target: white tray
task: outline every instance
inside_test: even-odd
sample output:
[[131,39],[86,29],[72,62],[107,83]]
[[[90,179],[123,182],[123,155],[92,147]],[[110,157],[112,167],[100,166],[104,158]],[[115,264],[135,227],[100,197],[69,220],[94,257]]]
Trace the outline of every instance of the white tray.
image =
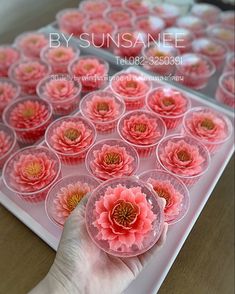
[[[124,294],[156,294],[176,257],[185,241],[204,206],[207,201],[234,151],[233,136],[220,150],[213,158],[209,169],[205,176],[190,190],[190,197],[191,203],[188,213],[184,219],[175,225],[170,226],[167,239],[165,245],[156,255],[149,264],[129,287]],[[44,202],[37,204],[28,204],[18,198],[12,193],[0,182],[0,202],[11,212],[56,251],[61,234],[61,230],[47,218],[44,208]],[[233,123],[234,119],[234,114],[230,111],[208,100],[203,99],[198,95],[190,93],[180,88],[183,91],[191,98],[192,106],[208,106],[217,110],[226,115]],[[141,159],[140,169],[138,170],[137,174],[145,170],[148,165],[148,168],[154,168],[154,160],[149,158],[150,165],[147,159]],[[78,166],[74,167],[63,167],[63,175],[78,172]],[[84,166],[79,166],[79,172],[85,172]],[[164,82],[157,82],[161,85],[168,85]],[[99,136],[98,139],[106,138],[104,136]],[[135,68],[130,68],[127,70],[138,70]],[[116,133],[113,137],[117,137]]]

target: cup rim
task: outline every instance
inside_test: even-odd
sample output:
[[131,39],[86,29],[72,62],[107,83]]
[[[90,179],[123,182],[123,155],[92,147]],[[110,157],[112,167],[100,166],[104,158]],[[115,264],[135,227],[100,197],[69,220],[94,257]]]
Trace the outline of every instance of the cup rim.
[[[207,148],[196,139],[191,137],[187,135],[186,136],[178,133],[179,134],[174,134],[167,136],[160,141],[156,149],[156,153],[157,161],[163,169],[167,171],[169,173],[181,179],[194,179],[200,177],[208,171],[210,165],[211,159],[210,154]],[[194,141],[195,145],[199,145],[205,152],[207,164],[206,168],[200,173],[196,175],[189,176],[183,175],[179,174],[181,175],[176,174],[163,165],[160,159],[159,154],[159,149],[163,143],[172,138],[189,138],[189,139]]]
[[[49,122],[52,117],[52,113],[53,113],[51,104],[47,102],[47,101],[36,96],[29,96],[31,95],[23,97],[22,97],[16,100],[15,100],[6,107],[3,112],[2,116],[4,124],[11,128],[12,128],[16,131],[21,132],[26,132],[30,131],[35,130],[43,126]],[[45,104],[49,112],[46,121],[41,122],[40,124],[34,127],[26,128],[20,128],[11,126],[10,123],[8,123],[7,117],[9,117],[9,115],[7,115],[10,109],[13,105],[15,106],[21,103],[25,101],[31,101],[36,102],[37,100],[40,104],[41,102]]]
[[[60,176],[61,170],[61,162],[57,154],[48,148],[43,146],[29,146],[18,150],[11,155],[8,159],[4,165],[2,173],[2,179],[5,185],[8,189],[14,193],[19,194],[21,194],[25,196],[30,196],[34,197],[35,193],[36,195],[45,191],[46,190],[57,181]],[[8,184],[5,177],[6,173],[6,170],[9,163],[14,157],[20,153],[26,151],[24,150],[29,150],[31,149],[35,149],[39,150],[39,149],[51,152],[56,159],[58,164],[58,169],[55,178],[48,184],[44,187],[39,190],[35,191],[29,192],[18,191],[8,185]]]
[[1,132],[2,128],[6,128],[10,134],[11,133],[13,136],[13,138],[11,146],[8,151],[1,156],[0,155],[0,160],[5,159],[3,158],[8,157],[9,153],[10,155],[16,146],[17,144],[17,139],[16,134],[14,130],[15,129],[13,129],[6,125],[0,122],[0,130]]
[[5,82],[13,85],[16,90],[16,94],[15,95],[11,100],[12,101],[20,96],[21,90],[21,88],[19,84],[12,80],[8,77],[0,77],[0,84],[1,82],[5,83]]
[[[117,129],[117,130],[119,137],[127,143],[137,148],[146,148],[153,147],[157,145],[165,138],[167,131],[166,125],[162,118],[156,114],[156,113],[144,110],[138,109],[140,110],[136,110],[130,111],[123,115],[118,122]],[[160,121],[162,125],[163,130],[163,134],[162,135],[157,141],[157,142],[151,144],[145,145],[140,144],[138,145],[134,143],[130,142],[126,139],[124,137],[121,132],[120,127],[121,121],[125,119],[128,116],[138,112],[142,112],[140,113],[153,116],[155,116],[156,120]]]
[[234,78],[234,72],[232,71],[227,71],[225,72],[220,76],[219,81],[219,87],[221,87],[221,88],[226,94],[229,98],[229,99],[234,100],[235,98],[234,99],[234,94],[231,93],[224,87],[223,82],[225,77],[232,75]]

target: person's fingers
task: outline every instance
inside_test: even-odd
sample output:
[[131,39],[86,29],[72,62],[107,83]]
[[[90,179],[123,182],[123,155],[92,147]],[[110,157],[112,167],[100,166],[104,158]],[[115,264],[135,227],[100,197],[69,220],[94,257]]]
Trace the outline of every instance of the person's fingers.
[[167,234],[168,228],[168,224],[166,223],[164,223],[161,235],[160,237],[154,246],[149,250],[143,254],[139,256],[139,258],[143,266],[145,266],[149,261],[163,245],[165,242]]

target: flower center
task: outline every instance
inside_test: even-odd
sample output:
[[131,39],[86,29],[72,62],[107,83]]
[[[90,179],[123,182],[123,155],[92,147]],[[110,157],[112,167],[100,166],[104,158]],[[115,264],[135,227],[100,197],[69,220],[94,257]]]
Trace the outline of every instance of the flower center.
[[112,152],[111,153],[107,153],[104,158],[105,163],[109,165],[112,164],[119,164],[121,160],[120,155],[118,153]]
[[158,51],[156,51],[154,55],[156,57],[163,57],[167,56],[164,52]]
[[58,90],[59,91],[61,92],[65,87],[64,83],[58,83],[56,87]]
[[160,187],[154,187],[155,192],[157,193],[159,197],[164,198],[166,201],[166,207],[169,203],[170,197],[170,195],[167,190]]
[[124,38],[125,36],[124,41],[126,40],[130,40],[130,41],[134,39],[134,36],[131,34],[126,33],[125,35],[124,33]]
[[105,102],[101,102],[97,104],[97,110],[98,112],[103,111],[107,111],[105,112],[109,111],[109,104]]
[[183,162],[185,162],[189,161],[191,157],[189,153],[186,151],[184,150],[182,150],[178,152],[177,155],[179,160]]
[[163,99],[163,102],[164,106],[170,106],[174,104],[175,102],[173,98],[171,97],[167,97]]
[[38,39],[36,38],[31,38],[30,40],[29,38],[29,43],[34,44],[32,45],[36,45],[38,43]]
[[70,196],[67,200],[67,206],[70,211],[73,211],[79,203],[83,197],[84,197],[86,193],[79,191],[76,192]]
[[133,204],[129,202],[125,202],[124,200],[120,200],[120,201],[114,208],[111,214],[111,218],[116,224],[124,227],[127,228],[136,220],[137,216],[137,210],[133,205]]
[[65,54],[65,52],[61,50],[58,50],[55,54],[56,57],[60,58],[64,56]]
[[25,67],[24,70],[26,73],[31,73],[34,69],[34,67],[30,65],[29,65]]
[[4,52],[0,52],[0,59],[1,61],[5,60],[6,56],[6,53]]
[[23,117],[27,119],[29,119],[35,116],[35,109],[31,107],[27,107],[29,108],[25,108],[22,113]]
[[94,68],[94,66],[95,65],[91,64],[88,63],[84,65],[84,69],[88,71]]
[[72,141],[75,141],[81,134],[77,129],[71,128],[69,129],[67,129],[64,134],[65,137]]
[[137,82],[133,80],[129,81],[127,81],[126,86],[129,88],[133,88],[133,89],[137,88]]
[[36,178],[40,176],[42,169],[42,167],[40,163],[36,162],[32,162],[30,163],[26,166],[25,171],[28,176]]
[[217,47],[213,45],[208,45],[207,47],[207,51],[211,53],[213,53],[217,52]]
[[137,123],[134,128],[135,131],[137,132],[144,133],[145,132],[147,128],[146,124],[141,123]]
[[203,120],[201,124],[202,127],[208,129],[209,130],[213,130],[215,126],[214,122],[210,119],[207,118]]

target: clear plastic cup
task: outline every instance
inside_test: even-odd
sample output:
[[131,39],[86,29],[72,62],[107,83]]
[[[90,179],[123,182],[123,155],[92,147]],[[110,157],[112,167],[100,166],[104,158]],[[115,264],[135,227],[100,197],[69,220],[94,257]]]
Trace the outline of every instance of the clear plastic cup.
[[9,105],[5,109],[3,113],[3,121],[6,125],[14,130],[16,134],[18,141],[26,145],[31,145],[37,142],[43,137],[46,130],[52,120],[52,108],[50,104],[46,101],[39,98],[35,96],[26,96],[28,97],[21,98],[14,101]]
[[4,164],[8,159],[11,155],[13,153],[17,150],[18,150],[19,147],[17,143],[16,136],[14,130],[5,125],[1,123],[0,124],[0,170],[3,168]]
[[164,138],[158,145],[156,150],[157,162],[156,161],[157,168],[163,169],[179,178],[188,186],[194,185],[207,171],[210,164],[210,156],[209,152],[206,147],[197,140],[189,136],[175,134]]
[[82,92],[85,94],[89,92],[105,88],[107,86],[109,69],[109,63],[104,60],[104,59],[96,57],[97,56],[88,55],[85,55],[81,56],[77,59],[69,64],[68,70],[70,75],[74,80],[78,80],[81,82],[82,86]]
[[175,70],[175,62],[170,62],[173,58],[176,62],[176,58],[179,54],[179,52],[176,48],[169,44],[166,44],[160,43],[156,45],[153,41],[149,46],[143,47],[142,52],[142,56],[144,57],[145,61],[143,64],[144,68],[148,70],[152,71],[160,75],[164,75],[168,76],[174,74]]
[[59,159],[57,155],[53,152],[47,148],[40,146],[33,146],[31,147],[23,148],[12,155],[5,164],[3,170],[3,181],[7,188],[13,192],[23,200],[28,202],[35,203],[45,200],[47,194],[49,189],[61,176],[61,164]]
[[[140,255],[150,249],[157,241],[162,233],[164,220],[163,209],[162,204],[153,191],[147,184],[134,177],[122,177],[124,178],[113,179],[106,181],[93,191],[88,200],[85,217],[88,232],[93,242],[102,250],[111,255],[122,257],[128,257]],[[110,202],[108,206],[102,204],[107,201]],[[108,215],[101,220],[100,216]]]
[[71,79],[68,75],[64,74],[59,74],[57,75],[51,75],[41,80],[37,86],[37,95],[41,98],[49,102],[52,106],[54,115],[59,116],[69,115],[73,112],[78,109],[81,96],[82,85],[79,81]]
[[150,16],[143,16],[136,18],[135,23],[137,30],[144,31],[147,35],[148,33],[148,38],[150,41],[159,40],[161,31],[165,28],[165,23],[162,19],[158,17],[153,15],[148,15]]
[[110,91],[106,90],[100,91],[95,91],[86,95],[81,101],[80,106],[81,113],[84,117],[89,119],[95,126],[98,133],[104,134],[108,134],[114,132],[116,128],[118,121],[125,111],[125,103],[119,98]]
[[8,71],[11,65],[21,59],[21,53],[19,49],[10,45],[0,45],[0,77],[8,77]]
[[76,59],[80,54],[80,50],[76,47],[71,45],[67,46],[62,45],[58,47],[46,47],[42,50],[40,55],[42,60],[49,64],[51,68],[53,73],[59,73],[59,74],[68,72],[68,67],[69,63]]
[[146,104],[148,109],[153,112],[160,116],[165,123],[168,130],[174,129],[181,125],[183,118],[185,114],[191,106],[191,102],[189,98],[183,93],[178,90],[168,87],[159,87],[154,89],[150,92],[146,98]]
[[121,138],[136,149],[140,157],[147,157],[151,156],[159,142],[165,137],[166,133],[166,128],[165,124],[161,118],[157,115],[155,113],[142,110],[137,110],[126,113],[119,121],[118,124],[118,133]]
[[96,139],[96,130],[93,124],[88,120],[79,115],[74,116],[69,116],[57,119],[47,128],[45,135],[45,139],[47,146],[51,149],[58,155],[64,165],[74,165],[79,164],[85,161],[85,157],[89,149],[94,143]]
[[194,34],[189,30],[184,28],[178,27],[169,27],[163,31],[161,35],[161,39],[163,43],[169,43],[173,46],[182,54],[193,51],[192,50],[192,43],[195,38]]
[[220,22],[225,25],[233,26],[234,28],[235,24],[235,14],[234,10],[230,10],[232,11],[225,11],[221,12],[220,17]]
[[35,59],[39,59],[40,57],[40,53],[43,47],[47,46],[49,44],[49,40],[47,35],[45,33],[37,31],[28,31],[30,32],[25,32],[21,34],[15,39],[14,43],[16,47],[18,47],[26,58]]
[[217,6],[207,3],[197,3],[192,6],[191,13],[196,16],[200,18],[210,24],[216,23],[219,19],[219,18],[221,11]]
[[0,78],[0,119],[1,121],[2,114],[6,106],[13,101],[18,97],[19,97],[21,91],[20,86],[16,83],[7,78]]
[[9,78],[20,85],[21,87],[21,92],[24,94],[31,95],[35,95],[36,93],[36,87],[39,82],[45,77],[51,73],[51,69],[49,65],[46,63],[40,60],[21,60],[18,62],[13,64],[9,69]]
[[75,208],[79,204],[83,197],[89,197],[89,195],[100,183],[92,177],[88,175],[70,175],[65,177],[64,177],[55,183],[50,189],[47,195],[45,203],[45,208],[48,218],[55,224],[63,228],[65,222],[67,218],[70,214]]
[[108,20],[107,20],[102,17],[101,19],[94,19],[88,20],[84,23],[83,27],[83,31],[86,33],[83,37],[89,44],[89,46],[93,46],[97,48],[111,48],[112,44],[112,39],[116,31],[116,26],[112,21]]
[[125,28],[132,27],[134,22],[135,22],[135,18],[134,14],[131,10],[120,7],[114,7],[104,13],[104,18],[107,20],[111,21],[115,24],[117,28]]
[[235,102],[234,83],[234,72],[224,72],[219,79],[219,83],[215,94],[216,100],[234,109],[235,109]]
[[108,1],[100,0],[92,1],[94,0],[88,0],[86,1],[82,1],[79,6],[79,9],[89,16],[90,19],[100,19],[103,17],[103,13],[105,13],[110,7],[110,3],[109,5]]
[[216,69],[214,63],[207,57],[203,55],[199,54],[192,54],[188,53],[180,56],[181,60],[181,63],[176,65],[176,72],[175,76],[176,76],[180,77],[179,82],[188,87],[196,90],[203,89],[208,84],[209,80],[215,72]]
[[223,115],[216,111],[210,108],[206,107],[197,107],[189,110],[186,114],[183,121],[184,132],[188,135],[198,140],[205,145],[211,154],[213,154],[218,151],[221,146],[229,140],[232,134],[233,127],[229,119]]
[[207,29],[207,34],[209,38],[215,39],[223,42],[227,45],[231,52],[234,52],[235,46],[234,44],[235,42],[234,27],[230,26],[227,26],[223,24],[217,24],[215,25],[209,26]]
[[185,15],[177,19],[175,26],[181,27],[187,29],[193,33],[197,38],[203,37],[205,34],[205,29],[207,26],[207,22],[193,15],[192,15],[188,14],[190,15]]
[[149,15],[150,11],[148,4],[143,0],[124,0],[123,3],[123,7],[130,9],[136,16],[144,16]]
[[226,72],[230,72],[234,71],[235,73],[235,54],[233,53],[231,53],[227,55],[224,68],[223,72],[225,73]]
[[199,39],[195,39],[192,43],[192,49],[194,53],[198,54],[202,54],[206,56],[211,59],[211,60],[215,65],[217,70],[221,68],[224,63],[226,57],[228,52],[228,48],[225,43],[221,42],[217,40],[206,38],[201,38]]
[[68,8],[70,9],[65,9],[60,11],[56,14],[56,18],[59,28],[61,31],[70,35],[72,34],[77,37],[79,37],[83,32],[83,27],[84,23],[88,20],[89,16],[80,10],[75,8]]
[[152,85],[151,81],[144,76],[136,72],[131,72],[121,71],[116,74],[111,78],[110,85],[112,92],[122,99],[125,103],[126,107],[127,110],[131,110],[138,109],[142,108],[145,104],[145,98],[148,94],[152,87]]
[[86,158],[86,167],[90,174],[100,180],[106,180],[119,177],[128,176],[134,175],[138,169],[139,165],[139,157],[137,151],[129,144],[124,141],[117,139],[106,139],[98,142],[94,145],[91,148],[88,152]]
[[154,6],[152,10],[152,13],[163,19],[166,25],[166,27],[170,27],[174,25],[178,17],[179,19],[180,15],[180,8],[175,5],[167,3],[162,3]]
[[181,180],[165,171],[161,170],[149,170],[144,172],[139,175],[139,179],[149,184],[155,192],[157,196],[166,199],[166,205],[164,211],[165,221],[170,225],[174,224],[180,221],[184,218],[188,211],[190,204],[189,192],[186,186]]
[[115,33],[114,37],[114,41],[112,44],[114,54],[119,56],[130,62],[135,62],[135,57],[138,57],[141,53],[142,48],[144,48],[146,43],[148,42],[148,35],[144,32],[134,28],[122,28],[124,29],[120,29]]
[[165,3],[172,4],[176,5],[180,11],[181,16],[182,15],[186,15],[189,11],[191,7],[194,3],[194,0],[164,0]]

